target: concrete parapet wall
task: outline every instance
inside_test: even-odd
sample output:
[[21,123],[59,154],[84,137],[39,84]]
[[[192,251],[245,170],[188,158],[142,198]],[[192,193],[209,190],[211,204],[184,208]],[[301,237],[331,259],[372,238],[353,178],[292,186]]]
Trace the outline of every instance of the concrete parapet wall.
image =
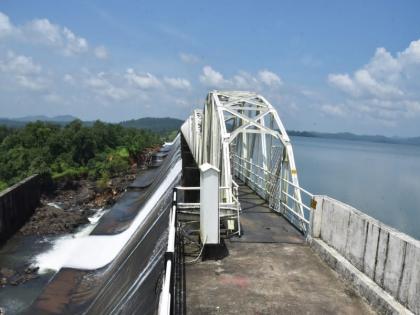
[[11,236],[20,228],[33,213],[39,203],[41,192],[41,182],[40,184],[41,177],[38,175],[34,175],[29,177],[1,192],[0,193],[0,244],[7,240]]
[[316,196],[317,208],[313,212],[311,220],[311,237],[322,241],[334,249],[355,267],[388,293],[400,303],[416,314],[420,314],[420,241],[414,239],[349,206],[343,203],[326,196]]

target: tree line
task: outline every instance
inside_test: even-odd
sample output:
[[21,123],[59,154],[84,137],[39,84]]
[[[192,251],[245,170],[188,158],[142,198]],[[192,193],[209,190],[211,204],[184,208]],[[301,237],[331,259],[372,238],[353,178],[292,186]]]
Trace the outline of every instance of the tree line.
[[80,120],[76,120],[64,126],[46,122],[39,122],[28,123],[24,128],[14,128],[0,127],[0,190],[12,185],[26,177],[36,173],[43,173],[50,174],[56,180],[85,177],[90,179],[105,180],[127,171],[132,163],[136,162],[141,151],[148,147],[161,143],[161,137],[157,134],[147,130],[131,128],[126,128],[117,124],[110,124],[97,121],[91,126],[84,126]]

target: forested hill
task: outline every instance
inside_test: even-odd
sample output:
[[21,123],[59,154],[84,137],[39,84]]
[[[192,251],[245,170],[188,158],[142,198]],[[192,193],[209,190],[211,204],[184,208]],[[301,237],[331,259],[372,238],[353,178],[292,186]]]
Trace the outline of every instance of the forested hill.
[[[147,129],[154,132],[162,134],[167,134],[175,130],[179,130],[179,129],[183,122],[182,120],[168,117],[164,118],[157,118],[145,117],[147,118],[142,118],[125,121],[118,123],[124,127],[140,129]],[[50,122],[59,125],[63,126],[68,124],[75,120],[78,120],[78,118],[70,115],[63,115],[61,116],[50,117],[46,116],[30,116],[18,118],[0,118],[0,126],[3,126],[11,128],[21,128],[30,122],[40,121],[45,122]],[[81,123],[85,126],[91,126],[95,123],[92,121],[82,121]]]
[[4,118],[0,118],[0,126],[11,128],[19,128],[23,127],[28,123],[24,122],[11,119]]
[[40,121],[47,122],[51,122],[60,125],[65,125],[75,120],[78,120],[78,118],[70,115],[65,115],[50,117],[42,115],[38,115],[40,116],[28,116],[16,118],[0,118],[0,125],[12,128],[20,128],[31,122]]
[[125,127],[128,127],[140,129],[147,129],[159,133],[163,133],[168,132],[179,129],[183,123],[183,120],[168,117],[164,118],[157,118],[147,117],[145,118],[135,119],[121,122],[120,124]]

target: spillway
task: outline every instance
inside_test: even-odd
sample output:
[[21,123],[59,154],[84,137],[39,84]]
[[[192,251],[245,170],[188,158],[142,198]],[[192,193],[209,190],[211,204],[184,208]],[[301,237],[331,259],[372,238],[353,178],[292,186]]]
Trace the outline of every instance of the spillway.
[[53,249],[37,258],[41,269],[60,269],[24,314],[151,314],[156,312],[158,304],[166,243],[167,242],[168,210],[172,204],[173,188],[178,184],[181,175],[180,142],[179,137],[172,144],[166,145],[158,159],[163,159],[159,167],[148,171],[136,180],[116,204],[101,219],[93,231],[88,236],[64,240],[56,244]]

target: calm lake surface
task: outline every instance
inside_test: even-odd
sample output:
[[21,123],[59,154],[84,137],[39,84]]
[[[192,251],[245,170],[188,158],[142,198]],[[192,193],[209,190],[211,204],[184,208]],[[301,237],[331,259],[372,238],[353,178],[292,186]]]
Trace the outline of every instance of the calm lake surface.
[[344,202],[387,224],[420,240],[420,146],[375,143],[355,141],[300,137],[292,137],[291,141],[293,145],[300,183],[302,187],[315,194],[324,194]]

